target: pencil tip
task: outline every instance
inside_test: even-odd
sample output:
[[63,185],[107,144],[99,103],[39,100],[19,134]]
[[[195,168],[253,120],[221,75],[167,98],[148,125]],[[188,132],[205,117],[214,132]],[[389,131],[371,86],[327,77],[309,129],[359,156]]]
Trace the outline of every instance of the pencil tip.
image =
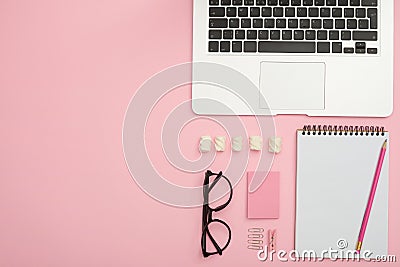
[[386,139],[383,145],[383,148],[386,149],[387,145],[387,139]]

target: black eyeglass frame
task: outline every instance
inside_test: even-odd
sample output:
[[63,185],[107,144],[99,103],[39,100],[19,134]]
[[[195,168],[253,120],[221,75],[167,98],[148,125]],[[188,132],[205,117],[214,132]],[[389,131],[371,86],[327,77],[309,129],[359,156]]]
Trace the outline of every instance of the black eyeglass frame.
[[[220,172],[217,174],[212,172],[208,170],[205,174],[205,177],[203,185],[203,196],[204,200],[203,204],[202,221],[202,236],[201,241],[202,253],[204,257],[206,257],[217,254],[222,255],[222,253],[228,246],[231,240],[231,230],[227,223],[219,219],[213,219],[212,216],[213,212],[217,212],[220,211],[228,206],[232,199],[233,194],[233,190],[232,185],[228,178],[226,177]],[[226,180],[229,185],[230,189],[230,193],[229,198],[227,202],[215,208],[211,208],[209,205],[209,193],[220,180],[221,178]],[[223,225],[227,228],[228,232],[228,238],[227,242],[224,247],[220,247],[211,234],[209,230],[209,225],[213,223],[219,223]],[[206,239],[207,235],[212,243],[216,250],[215,252],[207,252],[206,243]],[[210,185],[210,177],[215,176],[217,177],[212,182]]]

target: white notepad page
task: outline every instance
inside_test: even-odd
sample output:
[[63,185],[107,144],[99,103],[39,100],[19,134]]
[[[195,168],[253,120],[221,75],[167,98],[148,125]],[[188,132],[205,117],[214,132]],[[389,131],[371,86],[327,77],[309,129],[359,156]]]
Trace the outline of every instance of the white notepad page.
[[[382,145],[387,138],[389,143],[389,134],[369,136],[351,135],[319,135],[307,134],[303,135],[303,131],[297,131],[297,163],[295,248],[300,253],[305,250],[314,250],[319,255],[330,248],[339,250],[337,243],[339,239],[345,239],[348,244],[347,250],[355,250],[358,237]],[[388,145],[371,212],[367,227],[361,252],[368,250],[372,251],[374,256],[388,254],[388,201],[389,167],[389,145]]]

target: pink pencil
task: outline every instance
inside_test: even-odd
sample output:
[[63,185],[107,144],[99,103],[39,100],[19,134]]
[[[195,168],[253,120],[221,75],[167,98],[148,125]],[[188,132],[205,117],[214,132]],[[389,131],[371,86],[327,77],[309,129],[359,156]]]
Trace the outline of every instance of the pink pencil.
[[360,231],[356,248],[356,251],[359,253],[361,249],[369,218],[376,191],[377,186],[379,179],[383,163],[386,151],[387,144],[387,140],[385,140],[381,149],[377,167],[375,173],[367,205],[364,215]]

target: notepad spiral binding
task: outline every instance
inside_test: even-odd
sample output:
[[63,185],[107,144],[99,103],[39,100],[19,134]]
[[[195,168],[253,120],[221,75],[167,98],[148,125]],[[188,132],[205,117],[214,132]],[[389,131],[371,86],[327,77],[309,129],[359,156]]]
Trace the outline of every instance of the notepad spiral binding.
[[348,136],[346,135],[374,136],[384,135],[385,130],[384,127],[372,126],[352,126],[330,125],[305,125],[302,130],[302,135],[343,135]]

